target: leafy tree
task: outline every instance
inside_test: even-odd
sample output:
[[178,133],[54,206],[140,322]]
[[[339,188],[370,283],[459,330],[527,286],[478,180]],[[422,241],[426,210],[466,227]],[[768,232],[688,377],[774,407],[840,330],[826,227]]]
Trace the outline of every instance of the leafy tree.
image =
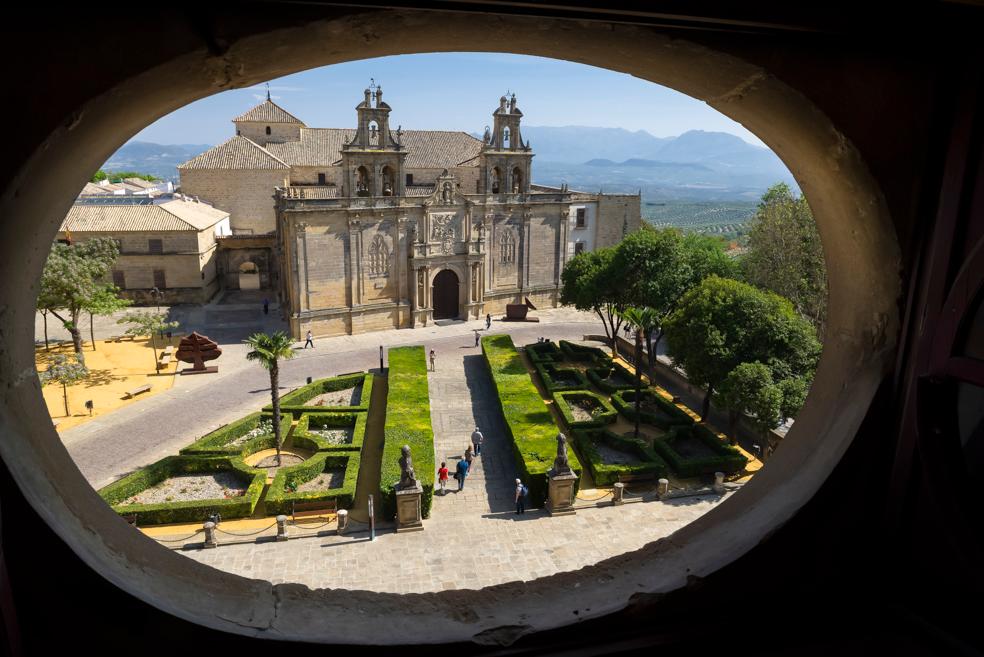
[[152,311],[139,311],[127,315],[117,320],[117,324],[131,324],[130,328],[125,331],[126,335],[138,336],[149,335],[151,344],[154,353],[155,369],[158,358],[156,343],[157,335],[180,326],[178,321],[168,321],[166,313],[160,313]]
[[66,387],[86,378],[89,373],[84,363],[76,357],[70,357],[64,354],[55,354],[47,370],[39,374],[42,384],[57,383],[63,385],[63,393],[66,417],[71,415]]
[[724,278],[740,279],[740,267],[737,260],[726,253],[724,241],[716,237],[690,231],[683,236],[683,247],[684,257],[690,270],[690,278],[688,282],[687,289],[698,284],[709,276],[714,275]]
[[[639,433],[641,410],[641,359],[643,339],[644,335],[649,336],[659,320],[658,314],[654,309],[646,307],[632,307],[624,308],[620,315],[626,323],[634,327],[635,337],[635,368],[636,378],[635,411],[636,411],[634,436],[638,439]],[[652,360],[652,353],[649,358]]]
[[107,291],[103,281],[110,272],[119,252],[116,242],[110,238],[95,238],[74,244],[54,243],[42,274],[38,301],[46,312],[50,312],[61,321],[72,337],[75,352],[80,362],[84,363],[81,333],[78,325],[81,312]]
[[733,369],[744,363],[761,362],[773,373],[773,380],[797,377],[811,378],[821,351],[814,328],[795,311],[790,302],[771,292],[760,290],[748,284],[711,275],[685,295],[677,309],[666,322],[666,333],[670,357],[685,370],[690,381],[707,389],[701,412],[702,418],[707,418],[711,397]]
[[795,416],[803,406],[809,389],[809,378],[800,376],[802,377],[789,377],[781,380],[777,383],[782,393],[782,401],[780,409],[780,419],[785,420]]
[[257,362],[269,371],[270,375],[273,412],[273,427],[276,444],[277,465],[281,465],[281,456],[282,438],[280,426],[281,422],[279,391],[279,359],[289,360],[294,357],[293,341],[285,332],[279,331],[271,335],[264,333],[255,333],[243,342],[252,349],[246,355],[247,360]]
[[125,308],[131,305],[132,301],[118,297],[119,288],[111,284],[106,284],[98,287],[95,292],[85,305],[85,310],[88,311],[90,318],[90,338],[93,350],[96,350],[96,343],[94,335],[93,319],[95,315],[109,315]]
[[741,414],[747,414],[755,426],[764,431],[777,427],[780,422],[780,411],[783,395],[782,388],[774,383],[772,373],[767,366],[759,362],[746,362],[740,364],[727,375],[720,385],[717,397],[729,411],[728,438],[735,445],[736,424]]
[[617,356],[615,339],[622,324],[620,313],[627,305],[624,285],[629,273],[623,269],[624,261],[615,259],[615,248],[602,248],[594,251],[578,254],[567,263],[562,274],[561,304],[574,305],[577,309],[594,311],[601,318],[612,347],[613,356]]
[[90,181],[94,183],[109,179],[110,182],[117,183],[126,178],[137,178],[151,182],[160,180],[160,178],[151,174],[142,173],[133,171],[109,172],[102,170],[98,170],[92,177]]
[[796,197],[784,182],[770,188],[764,195],[750,227],[748,249],[741,262],[746,281],[772,291],[792,301],[794,307],[814,325],[821,339],[825,334],[827,299],[827,279],[821,242],[810,207],[803,196]]

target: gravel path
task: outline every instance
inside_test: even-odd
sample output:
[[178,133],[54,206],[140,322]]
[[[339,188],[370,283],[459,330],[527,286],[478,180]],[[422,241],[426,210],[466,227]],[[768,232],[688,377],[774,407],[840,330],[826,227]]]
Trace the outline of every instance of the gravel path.
[[279,466],[277,464],[277,455],[274,454],[263,459],[252,467],[266,469],[269,475],[276,474],[279,468],[292,466],[302,463],[305,459],[300,456],[294,454],[281,452],[281,462]]
[[362,383],[355,386],[354,387],[325,393],[317,396],[305,403],[305,405],[312,406],[354,406],[360,403],[362,392]]
[[614,465],[630,465],[643,462],[638,456],[612,447],[603,443],[595,443],[595,447],[603,463]]
[[297,487],[297,492],[314,492],[342,487],[344,481],[345,471],[342,467],[328,470],[301,485]]
[[308,432],[319,436],[331,444],[335,445],[348,444],[352,443],[354,434],[353,428],[346,428],[342,427],[336,428],[327,427],[318,429],[309,427]]
[[123,504],[154,504],[168,502],[176,502],[221,499],[242,496],[248,484],[236,473],[227,471],[200,475],[182,475],[169,478],[157,485],[141,492],[126,500]]

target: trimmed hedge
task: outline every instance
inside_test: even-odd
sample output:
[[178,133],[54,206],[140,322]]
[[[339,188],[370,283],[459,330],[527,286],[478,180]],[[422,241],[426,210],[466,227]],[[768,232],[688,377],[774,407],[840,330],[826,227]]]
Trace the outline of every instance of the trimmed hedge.
[[396,503],[395,486],[399,483],[401,472],[399,463],[402,445],[410,445],[415,474],[423,489],[421,504],[423,517],[428,517],[431,509],[435,472],[433,431],[431,421],[425,352],[423,346],[396,347],[389,350],[388,388],[380,485],[384,516],[389,519],[396,516]]
[[[293,413],[297,415],[304,412],[364,412],[368,411],[372,391],[373,375],[369,373],[356,373],[336,377],[317,380],[285,395],[280,400],[280,406],[282,413]],[[350,406],[306,406],[306,402],[322,394],[355,387],[361,380],[362,388],[359,404]],[[268,404],[262,408],[267,413],[272,412],[272,404]]]
[[[481,338],[482,349],[498,394],[498,398],[514,453],[519,476],[528,487],[531,506],[542,506],[547,497],[548,481],[547,472],[551,469],[557,452],[556,436],[558,429],[548,408],[540,396],[520,355],[515,348],[511,337],[507,335],[494,335]],[[573,470],[579,475],[582,467],[573,450],[568,450],[569,461]]]
[[[244,457],[262,450],[276,447],[275,437],[272,432],[259,435],[236,447],[225,447],[228,443],[256,428],[264,420],[270,420],[272,425],[272,417],[268,414],[257,412],[222,427],[208,434],[178,452],[182,456],[237,456]],[[281,435],[283,440],[287,439],[292,417],[288,414],[281,414]]]
[[[712,431],[702,424],[693,424],[688,426],[680,425],[673,427],[665,436],[654,440],[654,448],[676,474],[683,478],[694,477],[719,471],[729,474],[743,470],[748,461],[736,448],[725,443]],[[711,449],[717,456],[685,459],[674,447],[675,442],[683,439],[698,440]]]
[[[657,413],[641,411],[641,422],[666,430],[678,425],[691,425],[695,423],[692,417],[672,402],[666,399],[652,388],[644,388],[641,392],[643,402],[651,402],[659,408]],[[636,416],[635,401],[635,390],[625,390],[613,394],[611,400],[614,407],[628,419],[634,421]]]
[[[587,370],[587,377],[595,386],[607,393],[612,394],[620,390],[629,390],[635,388],[635,375],[619,363],[613,361],[610,367],[604,368],[600,367]],[[625,379],[627,383],[612,383],[607,380],[614,372]]]
[[[599,486],[612,485],[618,481],[619,475],[626,474],[635,475],[653,473],[656,478],[667,477],[668,466],[655,450],[644,441],[630,437],[620,436],[609,430],[578,430],[573,433],[579,452],[587,462],[595,483]],[[617,449],[638,455],[644,461],[634,464],[605,464],[595,446],[600,442]]]
[[[295,446],[300,437],[310,441],[316,446],[314,451],[361,451],[364,441],[367,428],[368,413],[349,412],[351,413],[305,413],[301,415],[294,433]],[[353,428],[352,442],[343,444],[333,444],[310,430],[312,426],[317,428],[330,427],[349,427]]]
[[[182,522],[202,522],[213,512],[219,512],[223,518],[238,518],[252,515],[263,491],[266,480],[266,471],[248,467],[240,457],[205,458],[194,456],[168,456],[125,477],[101,489],[98,494],[120,515],[136,515],[138,524],[162,524]],[[125,500],[138,493],[154,486],[173,476],[187,474],[201,474],[232,470],[238,472],[249,484],[244,496],[226,499],[200,500],[151,504],[122,504]]]
[[[575,390],[571,391],[560,391],[553,394],[553,398],[558,409],[562,414],[568,427],[572,429],[581,429],[602,427],[615,422],[617,418],[617,412],[607,400],[598,394],[585,390]],[[572,413],[569,400],[576,400],[578,399],[589,399],[597,403],[597,409],[592,411],[592,420],[576,420]]]
[[583,346],[562,339],[559,343],[559,347],[565,358],[573,361],[594,363],[597,367],[611,367],[612,363],[612,358],[600,348]]
[[[545,387],[549,392],[553,392],[561,390],[575,390],[587,388],[588,383],[584,374],[579,370],[571,368],[558,368],[552,363],[533,362],[534,366],[538,373]],[[558,380],[561,376],[565,376],[575,379],[572,381],[564,382]]]
[[524,347],[531,362],[536,363],[543,363],[560,362],[564,359],[563,354],[558,346],[552,342],[539,342],[529,344]]
[[[267,493],[265,501],[267,515],[282,514],[291,514],[293,502],[321,502],[334,499],[338,509],[348,509],[353,505],[361,458],[359,452],[319,452],[302,463],[278,471]],[[326,470],[340,467],[346,469],[342,487],[316,491],[300,492],[289,492],[287,486],[298,486],[312,479]]]

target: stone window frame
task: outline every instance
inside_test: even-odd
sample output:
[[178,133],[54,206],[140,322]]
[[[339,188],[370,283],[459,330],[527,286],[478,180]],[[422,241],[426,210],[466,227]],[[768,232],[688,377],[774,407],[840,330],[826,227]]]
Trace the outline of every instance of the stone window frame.
[[148,238],[148,248],[147,253],[151,255],[161,255],[164,253],[163,242],[164,242],[162,238]]

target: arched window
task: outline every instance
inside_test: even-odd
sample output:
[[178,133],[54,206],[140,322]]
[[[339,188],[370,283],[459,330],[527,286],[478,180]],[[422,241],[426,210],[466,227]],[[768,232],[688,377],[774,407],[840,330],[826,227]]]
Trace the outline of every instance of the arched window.
[[368,126],[369,146],[379,146],[379,129],[377,121],[371,121]]
[[368,170],[366,166],[361,166],[357,169],[356,176],[356,196],[371,196],[372,181]]
[[512,193],[520,193],[523,191],[522,170],[518,167],[514,167],[512,174]]
[[383,235],[377,234],[370,245],[368,257],[369,263],[369,272],[370,276],[388,276],[389,272],[390,250]]
[[511,263],[515,262],[516,250],[516,238],[514,232],[510,229],[505,229],[501,234],[499,240],[500,263]]
[[493,167],[491,174],[491,182],[490,186],[491,190],[491,193],[498,194],[500,191],[500,180],[501,176],[498,167]]
[[509,148],[510,144],[510,130],[506,127],[503,132],[503,142],[502,146],[504,149]]
[[271,135],[271,127],[267,125],[265,131],[266,135]]
[[382,196],[391,196],[395,195],[395,179],[392,168],[388,166],[384,166],[382,170]]

